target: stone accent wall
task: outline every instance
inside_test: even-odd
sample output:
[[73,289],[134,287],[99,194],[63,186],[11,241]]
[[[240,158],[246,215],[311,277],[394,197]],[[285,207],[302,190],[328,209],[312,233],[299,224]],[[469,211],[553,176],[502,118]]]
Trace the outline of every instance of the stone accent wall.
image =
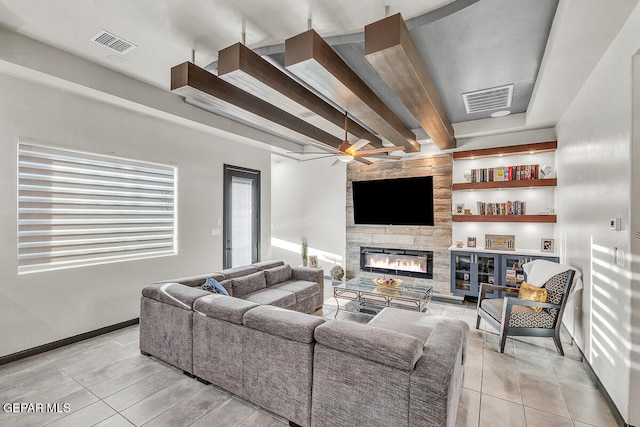
[[[431,156],[399,161],[378,162],[368,166],[357,162],[350,163],[347,169],[346,232],[346,275],[350,278],[360,274],[359,257],[360,246],[370,246],[397,249],[429,250],[434,252],[433,280],[405,278],[411,282],[431,284],[437,292],[449,293],[450,285],[450,254],[448,250],[452,243],[451,211],[452,201],[452,169],[453,163],[451,154],[440,154]],[[434,226],[386,226],[354,225],[352,191],[352,181],[415,177],[420,176],[434,176]],[[406,202],[408,208],[413,203],[420,203],[419,199]],[[381,203],[390,203],[381,199]]]

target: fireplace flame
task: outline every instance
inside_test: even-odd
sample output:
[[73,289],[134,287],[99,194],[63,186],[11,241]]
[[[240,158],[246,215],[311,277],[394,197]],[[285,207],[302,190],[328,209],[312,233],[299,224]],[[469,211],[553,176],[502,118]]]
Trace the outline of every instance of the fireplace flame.
[[410,271],[426,273],[426,266],[420,263],[416,262],[412,260],[400,259],[402,258],[390,259],[388,256],[383,259],[378,259],[371,257],[366,264],[366,267],[378,268],[382,268],[394,270]]

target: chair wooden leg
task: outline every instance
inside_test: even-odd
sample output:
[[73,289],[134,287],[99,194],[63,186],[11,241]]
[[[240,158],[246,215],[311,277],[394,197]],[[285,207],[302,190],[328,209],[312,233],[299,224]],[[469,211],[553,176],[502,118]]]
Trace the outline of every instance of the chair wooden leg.
[[558,354],[562,356],[564,356],[564,353],[563,348],[561,342],[560,334],[558,330],[556,330],[556,332],[553,338],[556,348]]
[[500,353],[504,353],[505,343],[506,345],[506,340],[507,336],[506,331],[502,330],[500,336],[500,347],[499,351]]

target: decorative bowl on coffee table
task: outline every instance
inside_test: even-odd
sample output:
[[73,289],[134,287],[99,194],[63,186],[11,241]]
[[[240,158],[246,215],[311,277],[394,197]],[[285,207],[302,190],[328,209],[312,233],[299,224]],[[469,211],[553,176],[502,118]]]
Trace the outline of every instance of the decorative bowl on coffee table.
[[372,281],[379,287],[383,288],[392,289],[398,287],[401,283],[402,285],[402,280],[398,279],[390,278],[372,278]]

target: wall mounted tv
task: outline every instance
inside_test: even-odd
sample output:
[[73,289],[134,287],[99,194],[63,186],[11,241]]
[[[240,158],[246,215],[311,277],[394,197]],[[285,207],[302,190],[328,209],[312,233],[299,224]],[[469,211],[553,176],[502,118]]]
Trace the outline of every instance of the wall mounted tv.
[[352,181],[353,197],[354,219],[355,224],[368,225],[401,225],[434,226],[433,176],[420,177],[359,181]]

